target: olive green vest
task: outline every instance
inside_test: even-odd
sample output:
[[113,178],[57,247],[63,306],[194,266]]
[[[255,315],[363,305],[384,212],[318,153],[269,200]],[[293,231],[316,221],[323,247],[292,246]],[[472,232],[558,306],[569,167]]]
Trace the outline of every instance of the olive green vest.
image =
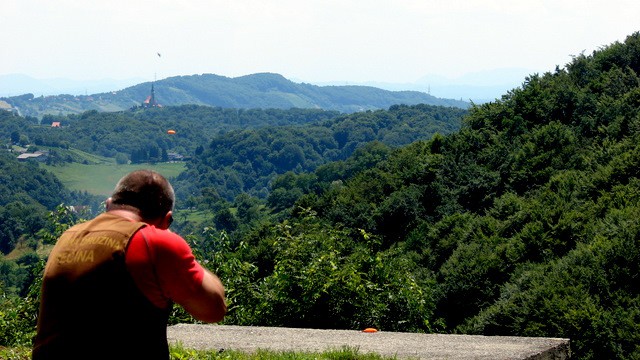
[[168,316],[171,309],[159,309],[152,304],[137,287],[127,270],[125,262],[125,250],[133,234],[146,224],[132,221],[105,212],[94,219],[70,228],[59,238],[48,259],[43,280],[39,315],[32,359],[169,359],[166,329]]

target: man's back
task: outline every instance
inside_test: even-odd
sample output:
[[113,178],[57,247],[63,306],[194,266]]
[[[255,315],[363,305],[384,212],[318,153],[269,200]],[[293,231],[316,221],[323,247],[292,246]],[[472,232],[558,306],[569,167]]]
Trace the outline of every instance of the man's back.
[[169,313],[174,303],[178,304],[198,320],[206,322],[220,322],[226,313],[225,290],[219,278],[196,261],[191,249],[185,239],[167,229],[171,226],[175,195],[172,186],[161,174],[151,170],[136,170],[121,178],[106,203],[106,212],[92,220],[72,227],[62,235],[49,256],[43,280],[36,338],[32,354],[35,359],[169,359],[166,332]]
[[146,354],[143,358],[168,358],[168,350],[166,346],[166,323],[170,308],[160,309],[152,305],[137,287],[126,268],[124,257],[127,244],[132,235],[145,224],[138,222],[132,222],[114,215],[102,214],[95,219],[69,229],[58,241],[51,253],[43,281],[43,293],[38,324],[39,329],[34,346],[33,359],[74,358],[94,359],[99,358],[127,358],[133,351]]

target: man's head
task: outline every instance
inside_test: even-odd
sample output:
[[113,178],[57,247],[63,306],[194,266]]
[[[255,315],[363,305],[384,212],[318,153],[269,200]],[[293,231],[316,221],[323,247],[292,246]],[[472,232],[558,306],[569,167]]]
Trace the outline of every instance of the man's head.
[[123,209],[132,208],[137,211],[144,220],[157,220],[167,215],[173,208],[175,200],[174,190],[168,180],[158,173],[151,170],[136,170],[122,177],[117,184],[109,201],[110,209]]

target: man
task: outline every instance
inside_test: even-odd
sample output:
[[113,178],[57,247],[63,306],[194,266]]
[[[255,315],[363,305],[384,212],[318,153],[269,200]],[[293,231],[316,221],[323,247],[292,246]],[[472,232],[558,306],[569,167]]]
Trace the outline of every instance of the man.
[[137,170],[123,177],[116,186],[112,195],[106,202],[106,211],[91,220],[74,226],[63,233],[50,253],[44,273],[36,337],[32,354],[33,359],[170,359],[166,334],[167,322],[173,303],[177,303],[198,320],[213,323],[221,321],[226,313],[225,290],[219,278],[196,261],[189,246],[183,238],[169,230],[175,198],[172,186],[161,174],[149,170]]

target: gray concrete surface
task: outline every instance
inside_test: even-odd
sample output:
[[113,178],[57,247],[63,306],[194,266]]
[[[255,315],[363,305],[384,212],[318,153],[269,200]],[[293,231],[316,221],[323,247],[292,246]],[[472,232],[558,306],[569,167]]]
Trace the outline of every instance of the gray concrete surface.
[[497,360],[562,360],[570,358],[570,350],[569,339],[462,335],[421,334],[379,331],[374,333],[369,333],[353,330],[325,330],[311,329],[217,325],[180,324],[168,327],[168,342],[175,344],[179,343],[186,348],[215,350],[228,349],[252,352],[258,349],[265,349],[277,351],[304,351],[319,352],[347,347],[357,349],[360,354],[376,353],[386,356],[395,356],[399,359],[462,360],[478,359]]

